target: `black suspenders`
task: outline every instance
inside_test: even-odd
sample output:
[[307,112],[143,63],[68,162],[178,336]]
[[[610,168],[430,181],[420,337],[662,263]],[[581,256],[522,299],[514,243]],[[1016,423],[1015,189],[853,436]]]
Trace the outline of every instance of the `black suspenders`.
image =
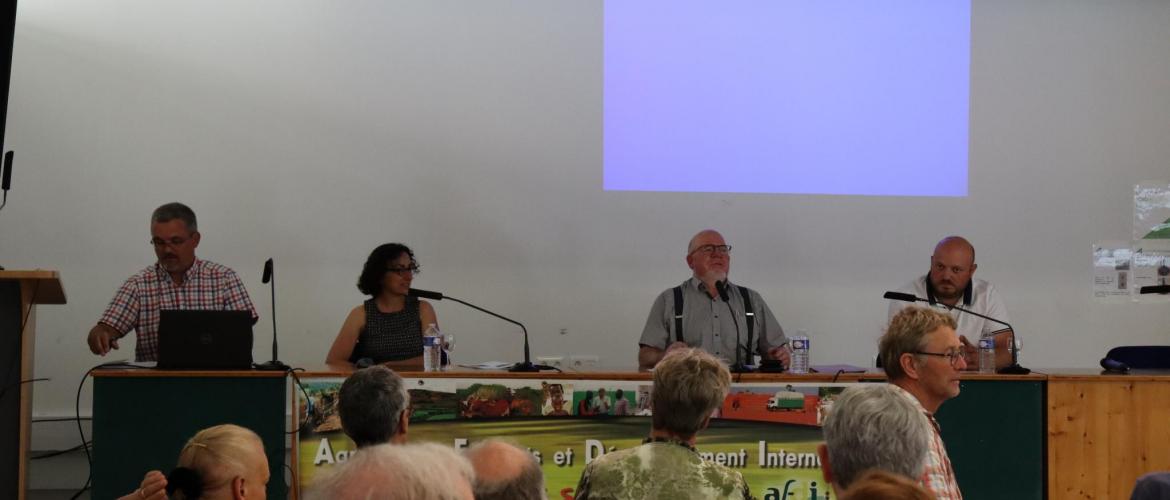
[[[754,313],[748,289],[742,286],[737,286],[743,299],[746,319],[747,333],[747,342],[745,345],[749,354],[747,357],[751,358],[751,353],[756,352],[753,347],[754,319]],[[747,364],[753,364],[749,358]]]
[[[749,291],[746,287],[741,286],[737,286],[743,299],[746,319],[747,333],[747,345],[749,352],[755,352],[751,349],[754,333],[754,312]],[[677,286],[673,288],[674,302],[675,341],[683,342],[683,295],[681,286]]]

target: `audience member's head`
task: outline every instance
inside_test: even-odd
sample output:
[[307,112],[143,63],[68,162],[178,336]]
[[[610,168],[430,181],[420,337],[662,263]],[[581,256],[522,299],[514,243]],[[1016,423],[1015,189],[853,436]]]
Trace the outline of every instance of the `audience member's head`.
[[890,380],[900,379],[906,376],[901,360],[904,355],[914,355],[923,348],[928,334],[944,326],[954,330],[957,326],[954,318],[947,314],[923,307],[906,307],[892,318],[886,332],[880,339],[879,348],[883,369]]
[[839,493],[847,488],[867,470],[878,469],[913,479],[921,477],[929,445],[931,432],[929,421],[916,405],[900,393],[900,389],[886,384],[866,384],[847,388],[837,397],[824,422],[823,431],[826,442],[818,447],[825,477]]
[[839,496],[839,500],[935,500],[935,496],[918,483],[899,475],[880,470],[874,470],[867,472],[857,479],[851,487]]
[[668,353],[655,367],[653,377],[652,408],[654,429],[669,432],[684,439],[694,436],[698,431],[705,427],[712,413],[720,407],[730,388],[731,376],[726,366],[716,358],[704,351],[692,348],[683,348]]
[[468,449],[465,454],[470,461],[475,471],[476,479],[474,486],[474,493],[476,500],[543,500],[547,498],[543,473],[538,463],[531,453],[517,446],[498,439],[489,439],[477,443]]
[[405,445],[376,445],[363,448],[331,472],[316,481],[308,497],[312,500],[473,500],[472,485],[475,479],[475,473],[466,458],[448,447],[433,443],[422,443]]
[[355,443],[359,448],[374,445],[392,442],[397,443],[404,443],[410,416],[409,411],[410,397],[402,378],[391,370],[380,365],[354,371],[340,387],[338,409],[343,430]]
[[966,366],[963,356],[962,345],[955,332],[956,322],[950,315],[933,309],[917,307],[905,307],[893,317],[879,343],[879,351],[883,366],[890,382],[912,393],[927,411],[934,413],[945,400],[958,396],[960,389],[960,373]]
[[264,499],[269,478],[269,467],[261,439],[252,431],[236,425],[224,424],[202,430],[189,440],[180,452],[177,466],[168,477],[166,491],[172,500],[218,499]]

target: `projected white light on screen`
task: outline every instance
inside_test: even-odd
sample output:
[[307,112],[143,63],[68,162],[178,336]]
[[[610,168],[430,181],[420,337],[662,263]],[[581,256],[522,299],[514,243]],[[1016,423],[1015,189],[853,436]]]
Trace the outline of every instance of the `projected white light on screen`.
[[736,1],[659,0],[609,1],[604,4],[604,188],[608,190],[942,196],[967,195],[970,38],[970,0]]

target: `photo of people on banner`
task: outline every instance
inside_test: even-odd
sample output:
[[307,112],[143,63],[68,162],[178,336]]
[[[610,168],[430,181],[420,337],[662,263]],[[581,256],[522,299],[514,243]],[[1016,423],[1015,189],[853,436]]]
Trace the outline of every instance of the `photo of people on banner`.
[[[550,499],[571,499],[584,465],[606,452],[638,446],[648,434],[652,386],[645,381],[477,379],[406,379],[412,410],[408,435],[409,442],[431,441],[462,448],[488,437],[507,437],[528,450],[541,463]],[[740,471],[753,487],[753,495],[762,498],[783,498],[790,492],[793,498],[822,498],[828,490],[822,479],[816,445],[822,441],[820,425],[835,396],[851,384],[735,384],[696,445],[702,456]],[[298,393],[297,401],[300,430],[296,475],[302,488],[308,487],[321,472],[345,460],[358,449],[342,431],[337,409],[338,391],[344,379],[302,377],[305,394]]]

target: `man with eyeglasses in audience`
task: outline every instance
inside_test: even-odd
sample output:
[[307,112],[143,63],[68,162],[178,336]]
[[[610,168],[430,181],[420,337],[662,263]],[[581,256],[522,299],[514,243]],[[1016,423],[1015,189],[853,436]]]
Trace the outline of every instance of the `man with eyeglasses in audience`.
[[157,262],[133,275],[124,282],[97,323],[88,333],[88,343],[92,353],[104,356],[112,349],[119,349],[118,340],[133,330],[137,333],[135,357],[137,361],[157,361],[158,341],[158,328],[161,310],[233,310],[250,311],[254,322],[258,316],[244,286],[236,273],[226,266],[197,258],[194,253],[201,240],[194,211],[182,203],[172,202],[160,206],[153,212],[150,223],[151,239]]
[[879,343],[879,350],[885,372],[891,385],[900,389],[899,393],[923,412],[931,424],[931,439],[921,483],[940,500],[962,499],[954,471],[941,438],[939,425],[933,416],[944,401],[957,396],[960,391],[960,373],[966,366],[961,342],[955,332],[956,322],[950,315],[931,309],[911,306],[903,309],[894,316]]
[[[753,355],[759,353],[764,359],[780,361],[786,368],[791,360],[786,337],[775,316],[759,294],[753,290],[735,285],[728,281],[731,248],[717,230],[706,229],[695,235],[689,242],[685,259],[693,275],[677,287],[663,291],[654,302],[639,342],[638,360],[640,369],[651,370],[667,352],[686,347],[700,348],[727,362],[740,360],[745,364],[751,364]],[[722,299],[721,289],[726,293],[726,302]]]

